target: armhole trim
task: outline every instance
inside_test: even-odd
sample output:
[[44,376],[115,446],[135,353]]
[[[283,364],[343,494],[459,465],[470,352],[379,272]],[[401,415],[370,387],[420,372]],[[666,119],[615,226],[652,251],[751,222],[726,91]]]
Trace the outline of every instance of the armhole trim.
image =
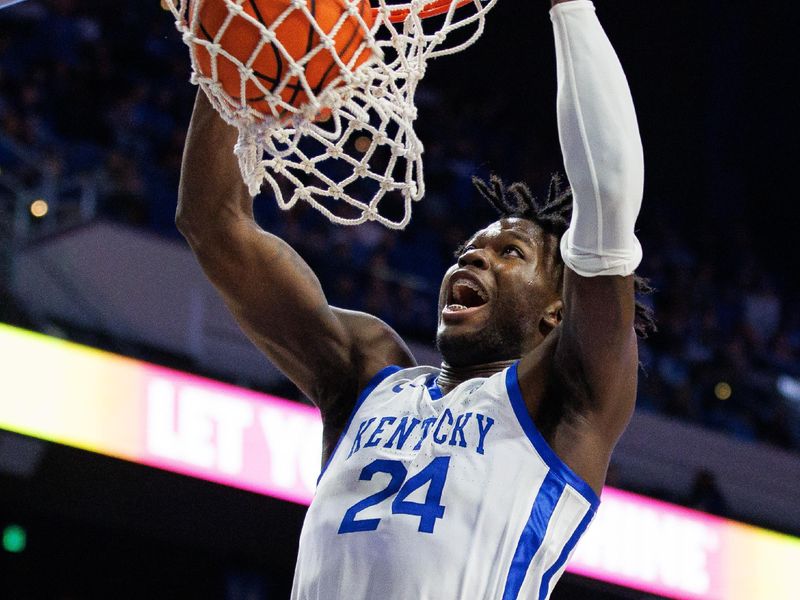
[[325,464],[322,468],[317,480],[317,486],[335,455],[341,442],[347,434],[355,415],[361,407],[366,399],[383,380],[400,370],[402,367],[395,365],[390,365],[385,367],[372,377],[365,387],[360,393],[336,444],[331,454]]
[[443,397],[443,393],[438,384],[438,373],[433,373],[428,379],[425,384],[430,396],[431,400],[438,400]]
[[552,449],[544,439],[536,427],[524,402],[518,378],[518,361],[506,370],[505,378],[506,388],[511,405],[519,423],[535,449],[554,474],[567,484],[574,488],[589,502],[593,510],[596,510],[600,503],[600,499],[592,488],[564,462]]

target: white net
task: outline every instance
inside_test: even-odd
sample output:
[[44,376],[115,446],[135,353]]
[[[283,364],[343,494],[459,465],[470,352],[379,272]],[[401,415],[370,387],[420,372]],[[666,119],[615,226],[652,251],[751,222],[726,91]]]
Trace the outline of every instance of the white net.
[[[240,130],[236,151],[244,180],[253,196],[268,182],[281,209],[289,209],[299,201],[307,202],[335,223],[355,225],[371,219],[391,228],[404,228],[410,219],[412,203],[424,197],[423,146],[414,131],[417,110],[413,99],[429,59],[459,51],[473,43],[482,34],[485,14],[498,0],[419,0],[392,4],[387,0],[313,0],[161,0],[174,14],[178,28],[191,51],[192,81],[200,85],[222,117]],[[423,18],[439,10],[438,16]]]

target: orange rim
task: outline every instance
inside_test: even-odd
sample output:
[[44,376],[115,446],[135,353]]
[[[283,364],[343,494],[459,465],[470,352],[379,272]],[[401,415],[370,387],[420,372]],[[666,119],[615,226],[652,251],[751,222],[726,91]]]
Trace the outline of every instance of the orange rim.
[[[420,11],[419,16],[422,18],[427,18],[439,15],[448,11],[450,6],[454,0],[432,0]],[[396,23],[404,21],[410,12],[408,9],[399,9],[391,12],[389,18],[390,22]],[[456,9],[474,1],[475,0],[456,0]],[[377,16],[378,8],[372,8]]]

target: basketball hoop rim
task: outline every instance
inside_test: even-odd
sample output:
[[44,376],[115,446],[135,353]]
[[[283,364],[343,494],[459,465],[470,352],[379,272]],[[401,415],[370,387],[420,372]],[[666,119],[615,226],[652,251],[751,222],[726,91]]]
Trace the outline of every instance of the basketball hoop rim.
[[[455,3],[457,9],[469,3],[475,2],[472,0],[430,0],[418,14],[422,18],[428,18],[443,14],[449,10],[451,4]],[[389,14],[389,21],[393,23],[403,22],[410,12],[408,8],[398,8],[400,9],[391,10]],[[373,7],[373,13],[377,16],[379,12],[379,8]]]

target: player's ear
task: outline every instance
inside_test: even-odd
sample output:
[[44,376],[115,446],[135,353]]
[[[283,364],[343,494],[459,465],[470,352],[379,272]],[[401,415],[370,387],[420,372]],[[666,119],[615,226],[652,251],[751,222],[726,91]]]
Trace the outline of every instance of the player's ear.
[[539,330],[543,337],[545,336],[562,321],[563,315],[563,302],[561,299],[557,299],[545,307],[539,322]]

